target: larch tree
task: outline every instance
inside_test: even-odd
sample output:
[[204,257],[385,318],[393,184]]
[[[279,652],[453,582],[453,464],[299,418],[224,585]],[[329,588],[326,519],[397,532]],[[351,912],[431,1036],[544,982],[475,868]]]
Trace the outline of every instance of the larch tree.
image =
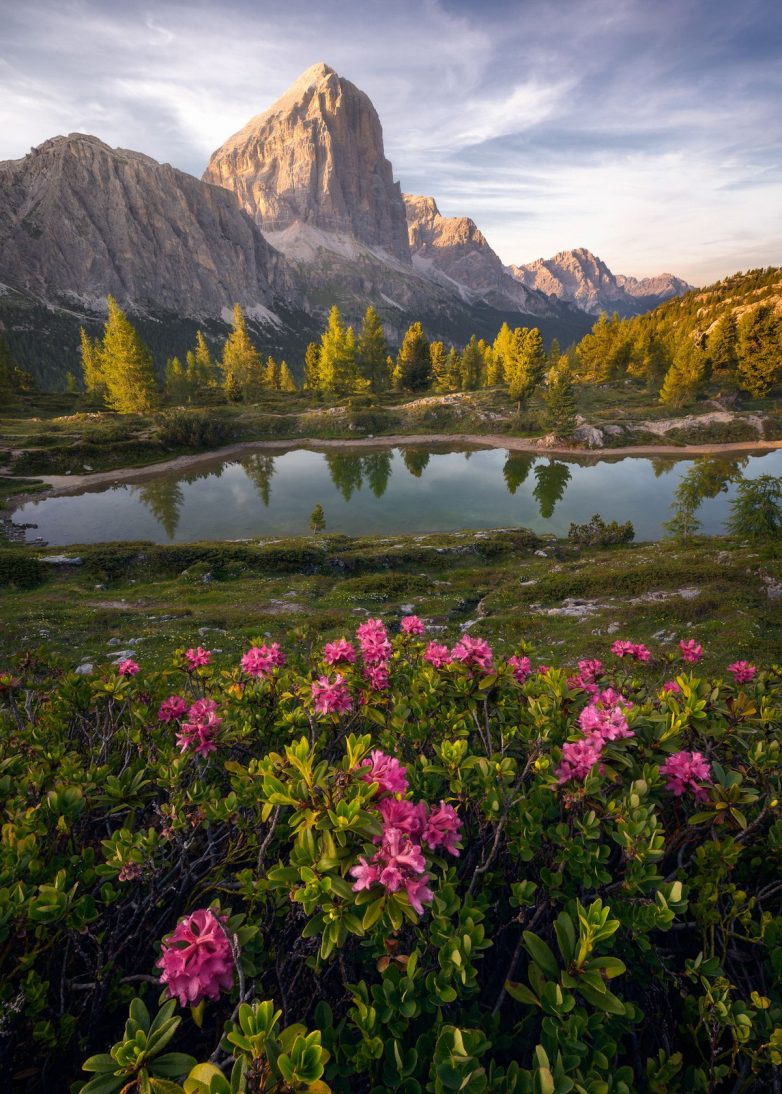
[[319,361],[319,379],[321,390],[333,395],[346,395],[354,392],[358,377],[355,340],[352,327],[345,327],[338,305],[334,305],[331,309],[326,328],[321,338]]
[[576,407],[572,374],[565,358],[561,358],[560,362],[549,370],[544,394],[545,412],[545,422],[547,429],[557,437],[566,440],[573,436],[576,426]]
[[279,373],[279,390],[283,392],[292,393],[298,390],[293,376],[287,363],[284,359],[280,364]]
[[432,370],[433,380],[436,386],[441,389],[447,389],[448,385],[448,377],[447,366],[448,356],[445,345],[442,341],[435,341],[430,343],[430,359]]
[[175,356],[167,360],[165,371],[164,384],[166,394],[176,402],[180,404],[187,400],[192,391],[190,378],[179,357]]
[[732,312],[722,316],[714,325],[708,335],[706,346],[706,350],[710,364],[713,379],[718,382],[723,381],[735,384],[738,365],[738,334],[736,316]]
[[704,379],[705,373],[705,363],[703,351],[690,336],[686,336],[677,349],[671,366],[665,376],[659,396],[660,403],[675,408],[679,408],[693,402]]
[[368,383],[372,392],[378,393],[388,388],[390,381],[386,360],[388,355],[388,345],[383,326],[375,309],[370,305],[365,312],[356,348],[356,361],[359,376]]
[[511,361],[515,352],[515,342],[514,333],[506,322],[504,322],[493,343],[493,349],[497,360],[500,373],[500,382],[506,382],[510,369]]
[[241,306],[236,304],[233,310],[232,329],[223,347],[222,360],[223,386],[228,397],[235,401],[249,398],[261,387],[263,364],[259,353],[250,338]]
[[514,335],[514,349],[510,364],[510,373],[508,377],[508,390],[509,398],[517,402],[520,408],[530,397],[543,380],[547,361],[541,334],[537,328],[530,329],[518,328]]
[[102,348],[100,338],[91,338],[84,327],[80,327],[80,345],[83,383],[85,391],[88,397],[95,401],[102,402],[106,394],[106,387],[101,359]]
[[16,381],[17,367],[4,334],[0,331],[0,400],[7,401],[15,397],[17,385]]
[[151,352],[144,344],[135,328],[112,296],[107,296],[108,315],[104,330],[100,358],[106,390],[106,404],[118,413],[144,414],[153,410],[159,402]]
[[744,315],[738,325],[738,357],[737,376],[739,387],[754,397],[759,398],[766,396],[782,376],[782,325],[771,306],[763,305]]
[[312,392],[316,392],[321,389],[320,374],[320,347],[318,343],[314,342],[310,342],[307,346],[304,357],[303,380],[302,386],[305,391]]
[[472,391],[480,389],[483,369],[483,355],[477,339],[474,334],[463,350],[461,358],[461,389],[465,391]]
[[195,348],[187,352],[186,359],[188,379],[195,392],[209,387],[217,382],[217,367],[203,333],[200,329],[196,333],[196,339]]
[[397,358],[398,383],[400,388],[412,392],[425,391],[430,387],[432,376],[430,348],[421,323],[417,321],[409,327],[404,336]]

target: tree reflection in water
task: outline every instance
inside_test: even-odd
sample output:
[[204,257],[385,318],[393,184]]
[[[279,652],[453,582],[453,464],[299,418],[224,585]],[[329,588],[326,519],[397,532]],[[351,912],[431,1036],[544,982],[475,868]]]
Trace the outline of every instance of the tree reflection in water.
[[532,494],[538,502],[540,514],[543,519],[550,519],[554,512],[556,505],[563,497],[572,476],[569,468],[566,464],[556,461],[550,461],[535,467],[534,472],[537,482]]

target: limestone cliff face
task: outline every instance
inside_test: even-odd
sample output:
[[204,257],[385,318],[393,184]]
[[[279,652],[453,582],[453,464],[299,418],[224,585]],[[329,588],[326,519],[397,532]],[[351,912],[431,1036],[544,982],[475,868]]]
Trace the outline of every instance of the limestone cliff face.
[[134,311],[173,312],[182,316],[216,316],[237,301],[260,318],[278,295],[290,292],[290,279],[284,258],[269,246],[251,218],[240,209],[233,195],[139,153],[110,147],[93,136],[75,134],[51,138],[20,160],[0,162],[0,281],[53,302],[101,312],[108,292]]
[[428,267],[434,272],[439,272],[452,282],[467,289],[474,297],[500,308],[506,307],[519,308],[531,312],[551,313],[553,307],[534,287],[528,288],[509,273],[473,220],[467,217],[442,217],[433,197],[404,194],[410,249],[416,266],[422,270]]
[[669,274],[641,280],[621,275],[614,275],[604,262],[585,248],[562,252],[549,259],[543,259],[521,266],[511,266],[510,271],[522,284],[563,300],[569,301],[590,314],[618,311],[622,315],[629,315],[648,310],[672,296],[683,294],[691,288],[686,282]]
[[312,65],[271,108],[253,118],[212,155],[203,179],[234,191],[245,209],[267,233],[280,233],[298,223],[330,233],[346,234],[367,245],[382,249],[401,262],[410,263],[404,205],[398,183],[393,180],[392,168],[384,153],[382,130],[378,116],[368,96],[325,64]]

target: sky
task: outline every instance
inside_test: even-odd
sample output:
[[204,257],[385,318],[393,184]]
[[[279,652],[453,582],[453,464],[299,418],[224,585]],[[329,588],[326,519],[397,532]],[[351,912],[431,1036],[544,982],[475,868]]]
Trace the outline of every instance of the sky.
[[308,66],[323,60],[369,95],[381,117],[387,154],[404,191],[433,195],[443,215],[472,217],[504,262],[519,264],[582,245],[597,253],[615,272],[645,277],[668,270],[700,286],[740,269],[782,264],[782,4],[777,0],[309,0],[142,1],[138,0],[0,0],[0,159],[18,158],[50,136],[82,130],[200,176],[213,149],[274,101]]

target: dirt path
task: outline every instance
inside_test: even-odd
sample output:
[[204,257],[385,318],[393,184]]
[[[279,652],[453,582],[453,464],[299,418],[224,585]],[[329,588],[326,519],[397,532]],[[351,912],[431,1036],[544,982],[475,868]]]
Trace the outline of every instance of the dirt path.
[[598,449],[588,449],[563,446],[544,447],[532,440],[503,435],[447,434],[395,435],[351,440],[306,438],[278,441],[259,441],[243,442],[202,453],[182,456],[142,467],[131,467],[78,475],[58,475],[36,474],[36,478],[50,484],[51,489],[30,496],[36,498],[63,495],[90,488],[129,481],[141,480],[167,472],[185,471],[205,464],[237,458],[259,451],[285,452],[292,449],[305,448],[315,450],[376,448],[448,444],[462,444],[485,448],[495,448],[544,456],[577,457],[597,461],[619,457],[644,457],[667,456],[682,458],[701,455],[761,452],[766,452],[782,448],[782,440],[768,441],[751,441],[681,446],[660,444]]

